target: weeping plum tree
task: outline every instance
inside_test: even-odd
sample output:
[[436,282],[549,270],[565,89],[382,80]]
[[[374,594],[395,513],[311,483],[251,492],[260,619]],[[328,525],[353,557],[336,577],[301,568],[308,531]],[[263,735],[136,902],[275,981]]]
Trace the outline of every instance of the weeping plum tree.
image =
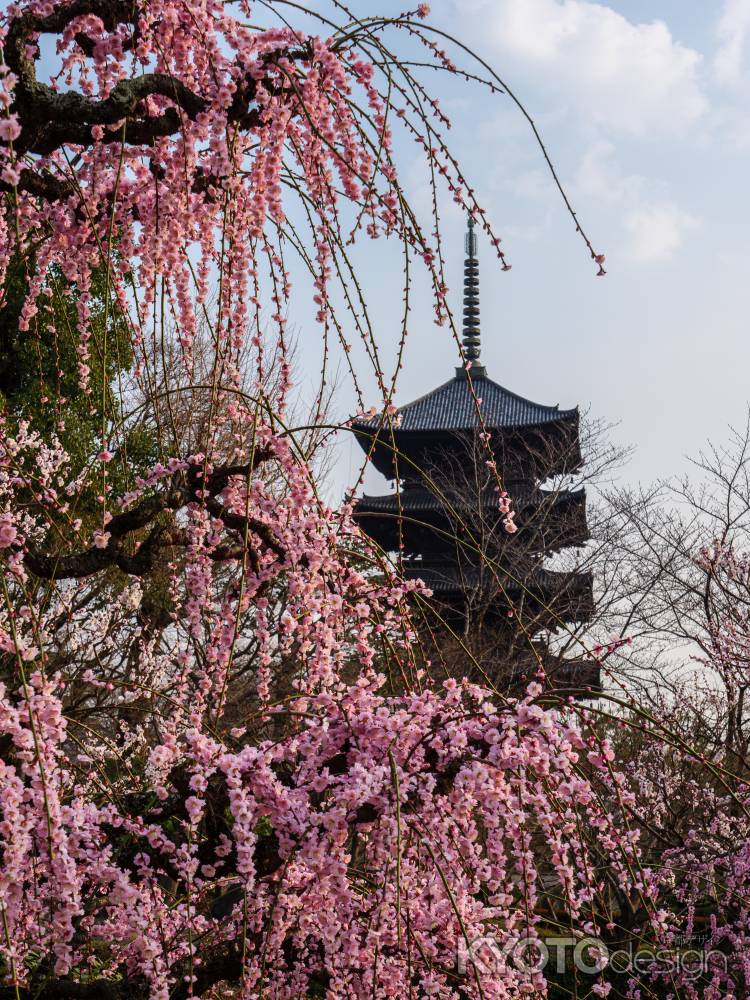
[[[443,137],[449,124],[417,73],[426,66],[503,91],[488,67],[459,70],[444,49],[450,41],[426,23],[427,4],[397,17],[354,17],[336,0],[324,11],[289,3],[205,0],[21,0],[5,10],[0,73],[0,271],[16,260],[31,262],[18,332],[33,346],[43,313],[47,342],[55,344],[47,302],[53,277],[74,285],[77,385],[102,424],[91,460],[73,465],[60,441],[26,421],[0,425],[0,549],[3,565],[0,635],[0,958],[3,996],[88,998],[277,997],[506,997],[545,991],[544,976],[533,966],[457,962],[490,930],[499,943],[537,940],[542,919],[580,936],[616,922],[599,873],[603,862],[658,929],[653,886],[640,874],[631,798],[596,730],[542,704],[537,683],[518,701],[464,682],[436,686],[418,669],[409,588],[359,534],[347,505],[334,511],[319,496],[307,451],[289,423],[285,317],[293,294],[291,257],[310,270],[317,327],[303,334],[348,349],[359,336],[379,380],[387,424],[392,394],[367,317],[364,279],[352,269],[350,242],[389,237],[403,247],[405,304],[416,263],[432,281],[437,321],[448,322],[438,216],[420,221],[399,186],[393,129],[424,152],[427,182],[442,185],[485,227],[505,267],[503,253]],[[109,470],[150,405],[158,460],[124,490]],[[192,386],[201,377],[203,441],[187,455],[169,400]],[[135,392],[91,378],[117,346],[108,335],[113,316],[127,333]],[[195,366],[196,333],[208,329],[212,358]],[[160,351],[184,372],[166,381],[154,370]],[[78,516],[82,496],[95,501],[94,524]],[[158,616],[145,606],[157,580],[162,594]],[[277,367],[268,393],[268,336]],[[256,357],[253,385],[238,360]],[[586,986],[604,994],[609,986],[595,976]],[[100,305],[91,321],[94,276]]]

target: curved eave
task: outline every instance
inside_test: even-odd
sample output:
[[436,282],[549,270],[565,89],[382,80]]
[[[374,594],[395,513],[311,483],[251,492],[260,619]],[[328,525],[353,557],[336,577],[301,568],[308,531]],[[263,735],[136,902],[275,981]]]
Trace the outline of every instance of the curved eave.
[[[364,494],[356,502],[356,513],[381,514],[397,514],[401,512],[411,515],[421,512],[476,513],[480,508],[483,515],[494,510],[499,511],[498,496],[494,488],[488,490],[477,500],[472,495],[451,497],[449,493],[431,489],[426,486],[404,488],[397,492],[379,495]],[[569,490],[547,490],[534,487],[527,484],[508,483],[506,488],[510,498],[511,506],[516,512],[537,511],[543,508],[549,513],[567,508],[585,508],[585,489]]]
[[[562,573],[541,569],[529,580],[521,583],[510,580],[501,587],[489,581],[484,588],[488,593],[487,600],[498,605],[499,613],[523,600],[534,619],[535,627],[552,626],[557,624],[589,621],[594,612],[593,579],[591,573]],[[438,601],[443,600],[453,603],[479,587],[471,572],[460,574],[447,569],[414,564],[405,568],[405,576],[410,579],[421,579],[433,593]]]
[[[551,406],[541,404],[515,393],[486,377],[470,380],[463,374],[449,380],[430,392],[397,409],[396,414],[404,432],[425,432],[466,431],[479,428],[483,425],[489,429],[533,427],[578,418],[578,409],[562,410],[557,405]],[[357,426],[376,433],[385,421],[381,415],[355,422]],[[476,400],[480,400],[479,406],[480,418]]]
[[[362,449],[369,457],[376,469],[387,479],[417,480],[424,477],[433,465],[444,460],[446,452],[465,458],[467,454],[467,435],[479,434],[479,427],[423,430],[409,430],[389,425],[352,422],[350,427]],[[521,466],[525,466],[539,478],[575,473],[583,465],[578,436],[579,412],[575,410],[559,412],[558,419],[520,425],[489,426],[490,449],[503,468],[507,463],[499,458],[505,449],[516,455]],[[542,441],[548,441],[551,448],[539,447]]]
[[[442,547],[450,545],[451,539],[463,524],[470,529],[478,514],[476,505],[455,502],[437,496],[423,487],[381,496],[363,496],[355,505],[354,516],[361,529],[387,551],[395,551],[403,545],[406,552],[416,553],[432,541]],[[586,517],[585,490],[556,493],[527,489],[522,492],[511,492],[511,505],[517,514],[517,523],[520,530],[519,539],[534,539],[537,550],[552,553],[568,547],[584,545],[590,538]],[[499,523],[502,517],[496,496],[493,492],[483,499],[481,517]]]

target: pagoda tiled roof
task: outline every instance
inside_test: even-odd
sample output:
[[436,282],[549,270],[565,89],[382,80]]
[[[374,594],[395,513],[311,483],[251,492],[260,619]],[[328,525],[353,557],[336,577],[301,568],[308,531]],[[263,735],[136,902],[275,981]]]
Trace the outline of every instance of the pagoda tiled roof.
[[[562,410],[558,407],[540,404],[516,394],[485,376],[475,377],[470,381],[466,374],[460,373],[434,390],[399,408],[400,423],[396,432],[410,432],[463,431],[481,428],[481,423],[472,389],[480,401],[479,406],[485,425],[489,430],[532,427],[578,419],[578,408]],[[377,415],[370,418],[357,418],[352,423],[353,428],[371,432],[379,430],[384,419]],[[386,423],[382,433],[390,433]]]
[[[448,490],[443,496],[426,486],[405,486],[399,494],[371,495],[365,494],[357,501],[356,512],[362,513],[371,512],[397,515],[400,511],[414,513],[465,509],[474,510],[478,506],[476,497],[453,497]],[[583,490],[566,491],[543,490],[529,483],[507,483],[512,508],[517,510],[532,504],[555,503],[585,503],[585,494]],[[486,510],[497,510],[499,506],[498,494],[493,487],[484,491],[481,497],[481,507]]]
[[474,590],[483,585],[491,589],[495,587],[500,591],[501,582],[510,596],[514,596],[527,589],[535,594],[556,595],[564,594],[582,596],[588,598],[591,593],[593,575],[589,572],[561,572],[538,567],[529,580],[522,584],[511,578],[503,580],[504,574],[502,570],[498,571],[497,581],[489,570],[473,567],[437,566],[417,561],[404,564],[404,576],[409,579],[418,579],[435,592],[446,592]]
[[539,567],[523,582],[505,576],[500,569],[496,581],[491,574],[474,567],[436,566],[415,561],[404,565],[404,575],[406,579],[421,580],[437,599],[452,601],[469,593],[478,593],[481,589],[494,600],[515,602],[525,595],[545,607],[551,623],[559,624],[565,621],[588,621],[594,613],[593,580],[591,572],[558,572]]

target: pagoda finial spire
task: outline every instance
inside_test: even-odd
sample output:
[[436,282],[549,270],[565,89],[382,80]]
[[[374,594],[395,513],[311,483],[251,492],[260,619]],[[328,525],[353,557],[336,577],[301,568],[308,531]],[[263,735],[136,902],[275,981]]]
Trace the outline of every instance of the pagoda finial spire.
[[[485,369],[479,363],[481,347],[480,336],[479,301],[479,268],[477,254],[477,239],[474,229],[474,218],[469,213],[468,220],[468,228],[465,237],[464,290],[463,327],[462,345],[465,362],[470,362],[470,371],[472,378],[485,376]],[[457,374],[465,374],[465,369],[457,369]]]

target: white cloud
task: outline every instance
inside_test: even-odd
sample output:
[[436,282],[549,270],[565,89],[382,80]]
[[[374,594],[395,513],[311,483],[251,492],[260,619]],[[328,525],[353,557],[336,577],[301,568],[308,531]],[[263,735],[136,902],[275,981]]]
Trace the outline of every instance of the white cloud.
[[670,258],[682,243],[685,233],[697,225],[696,219],[673,203],[662,204],[646,204],[627,213],[624,220],[625,227],[630,236],[628,249],[629,255],[635,261],[648,263]]
[[550,87],[584,119],[616,132],[638,135],[664,131],[681,132],[693,124],[709,108],[700,80],[702,54],[676,41],[662,20],[635,24],[606,5],[585,0],[460,0],[458,7],[463,23],[474,23],[482,32],[475,42],[484,50],[488,42],[502,58],[514,60],[520,70],[533,70],[536,83]]
[[623,172],[617,161],[615,147],[611,142],[600,141],[593,144],[583,156],[579,170],[576,185],[577,190],[588,199],[595,198],[612,211],[625,233],[624,254],[637,263],[649,263],[670,258],[681,246],[687,233],[698,225],[697,219],[675,203],[661,185],[639,174]]
[[646,179],[636,174],[624,174],[616,159],[616,146],[610,141],[601,140],[592,144],[583,155],[577,177],[576,186],[587,197],[591,196],[606,202],[632,202],[640,199]]
[[732,85],[738,83],[743,75],[745,51],[750,35],[750,0],[726,0],[716,28],[716,34],[720,44],[714,59],[714,70],[719,83]]
[[551,185],[549,172],[541,168],[537,168],[530,170],[524,171],[511,178],[508,182],[508,186],[515,196],[538,202],[557,202],[557,194]]

